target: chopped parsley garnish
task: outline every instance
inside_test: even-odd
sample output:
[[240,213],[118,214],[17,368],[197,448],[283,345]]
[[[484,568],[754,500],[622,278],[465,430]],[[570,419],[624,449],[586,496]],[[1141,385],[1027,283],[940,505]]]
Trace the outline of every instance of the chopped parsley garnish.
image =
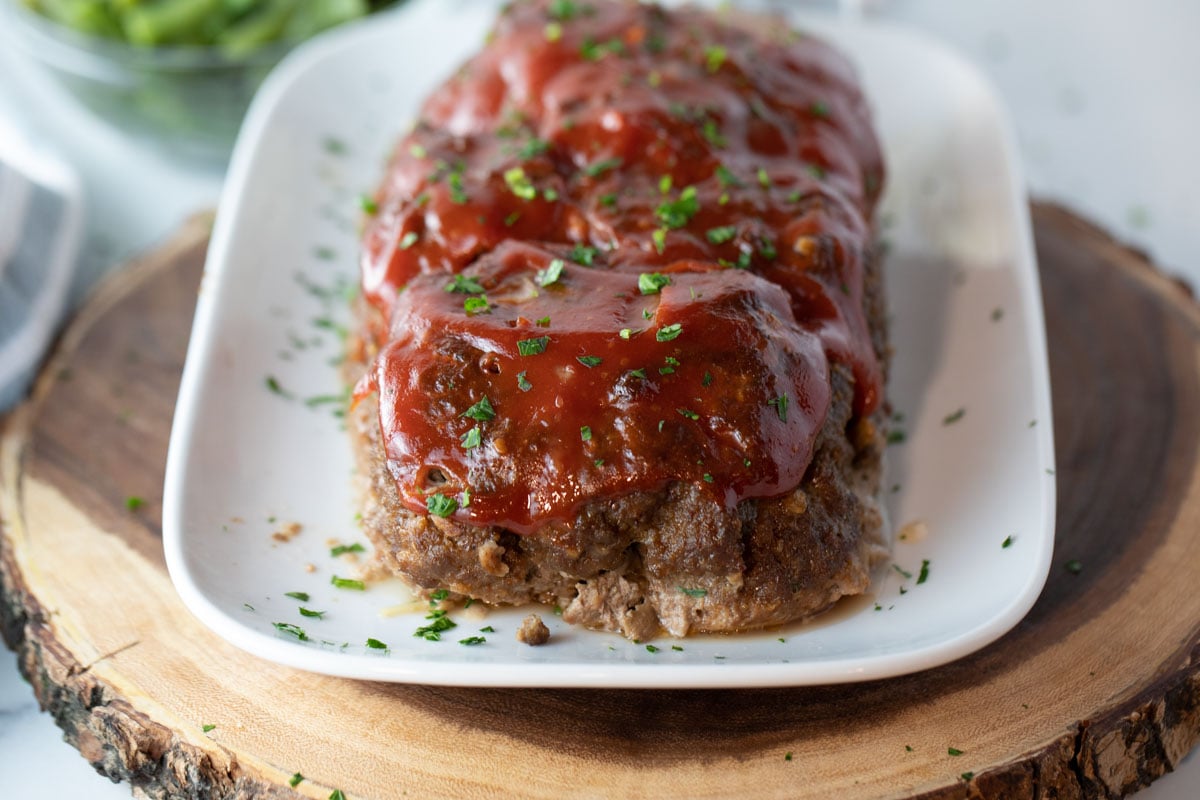
[[1010,548],[1014,541],[1014,537],[1010,535],[1003,540],[1001,545],[1002,549]]
[[[620,338],[628,340],[634,335],[641,332],[640,329],[636,331],[632,329],[628,328],[624,328],[619,331]],[[636,370],[633,372],[637,372]]]
[[735,187],[740,187],[744,185],[729,169],[722,164],[717,165],[715,172],[718,178],[719,183],[722,188]]
[[960,756],[965,752],[953,747],[948,747],[947,751],[948,755],[954,757]]
[[701,478],[706,482],[711,483],[715,482],[713,476],[709,473],[704,473]]
[[706,140],[715,147],[722,148],[726,146],[727,142],[718,125],[713,119],[706,119],[701,127],[702,134]]
[[810,106],[810,111],[812,115],[821,118],[828,118],[831,113],[827,104],[821,101],[815,101]]
[[429,513],[443,518],[448,517],[456,511],[458,506],[457,500],[453,497],[441,494],[435,494],[427,497],[427,509]]
[[347,545],[339,545],[335,546],[330,549],[330,554],[332,557],[336,557],[346,553],[361,553],[366,551],[362,544],[357,542]]
[[484,397],[460,415],[481,422],[492,420],[495,416],[495,412],[486,394]]
[[629,370],[627,373],[642,380],[645,380],[647,376],[644,369],[639,368],[637,369]]
[[[810,176],[817,180],[823,180],[826,176],[826,170],[822,166],[809,163],[804,167]],[[799,192],[796,192],[797,198],[791,202],[799,201]],[[789,196],[789,200],[791,200],[791,196]]]
[[888,445],[903,443],[906,439],[906,435],[904,431],[900,429],[893,429],[888,431],[886,439]]
[[789,751],[785,755],[785,761],[792,761],[793,759],[793,753]]
[[704,53],[706,70],[711,73],[717,73],[725,62],[727,57],[727,52],[725,47],[718,45],[705,46]]
[[339,789],[335,789],[331,794],[327,800],[346,800],[344,793]]
[[323,142],[324,148],[327,153],[333,155],[344,155],[347,151],[347,146],[343,141],[335,137],[326,137]]
[[519,340],[517,344],[520,356],[530,356],[540,354],[544,352],[549,342],[549,336],[543,336],[531,339],[523,340]]
[[697,189],[693,186],[683,189],[677,200],[663,203],[656,210],[657,217],[667,228],[674,229],[685,227],[699,210],[699,202],[697,198]]
[[960,777],[964,782],[970,782],[974,776],[974,772],[968,771],[961,774]]
[[378,206],[374,199],[367,195],[359,195],[359,204],[362,211],[367,214],[372,215],[376,214],[378,211]]
[[552,18],[562,21],[568,21],[574,18],[579,12],[578,4],[572,0],[554,0],[549,5],[547,12]]
[[682,408],[677,408],[677,412],[681,415],[691,420],[699,420],[699,414],[695,412],[688,409]]
[[361,591],[365,590],[365,584],[362,580],[343,578],[333,575],[331,578],[331,584],[337,588]]
[[305,592],[286,592],[284,596],[298,600],[302,602],[306,602],[310,600],[310,595]]
[[449,597],[449,590],[442,588],[433,591],[430,595],[430,605],[435,606],[445,599]]
[[554,21],[547,23],[544,27],[544,36],[547,41],[554,42],[561,39],[563,32],[563,28],[561,23]]
[[930,561],[926,558],[922,563],[916,582],[919,585],[924,583],[928,578]]
[[660,651],[659,648],[651,644],[648,644],[644,646],[646,650],[651,653],[657,653]]
[[417,143],[413,143],[409,149],[410,154],[415,158],[422,159],[427,156],[427,151],[425,147]]
[[551,323],[551,319],[549,315],[542,317],[535,320],[535,325],[539,327],[549,327]]
[[462,175],[461,166],[450,173],[448,181],[450,189],[450,198],[453,203],[458,204],[464,204],[468,202],[468,197],[462,185]]
[[943,418],[943,425],[950,425],[962,419],[965,414],[965,408],[960,408]]
[[144,506],[146,501],[142,498],[137,496],[130,496],[126,498],[125,503],[127,510],[134,511]]
[[537,283],[541,286],[549,286],[559,281],[564,269],[565,263],[560,259],[556,258],[551,260],[545,269],[538,270],[536,274]]
[[897,564],[892,564],[894,570],[895,570],[905,578],[910,580],[912,577],[912,573],[903,569]]
[[614,207],[617,202],[617,193],[605,193],[599,197],[599,204],[606,207]]
[[528,391],[533,388],[532,384],[527,379],[525,370],[517,374],[517,378],[518,388],[522,391]]
[[481,432],[479,426],[477,425],[465,432],[460,439],[461,446],[465,449],[472,449],[478,447],[481,443]]
[[457,626],[455,622],[445,615],[445,612],[436,612],[426,617],[433,621],[428,624],[420,627],[413,633],[414,637],[423,638],[429,641],[440,641],[441,637],[440,634]]
[[504,222],[505,227],[512,227],[521,218],[521,211],[513,211],[505,217]]
[[736,236],[737,230],[736,226],[731,225],[711,228],[706,232],[706,236],[709,242],[715,244],[722,244],[731,240]]
[[713,380],[713,376],[708,372],[706,371],[703,376],[702,381],[702,386],[706,387],[710,386]]
[[489,312],[491,308],[487,299],[484,295],[465,298],[463,304],[464,310],[468,315],[472,315]]
[[1069,572],[1077,575],[1082,572],[1082,563],[1076,559],[1068,560],[1064,565],[1065,569]]
[[659,180],[658,186],[660,193],[664,195],[669,194],[673,184],[673,179],[671,175],[662,175]]
[[707,590],[703,588],[697,588],[677,587],[678,591],[690,597],[695,598],[705,597],[707,594]]
[[614,157],[594,162],[584,167],[582,171],[587,176],[591,178],[595,178],[599,177],[609,170],[620,167],[623,162],[621,158]]
[[640,273],[638,279],[638,286],[639,290],[642,295],[649,295],[659,293],[661,289],[671,283],[670,277],[661,273]]
[[590,426],[580,426],[580,436],[582,441],[586,442],[592,440],[592,432]]
[[456,292],[474,294],[479,294],[484,293],[485,289],[475,278],[459,274],[455,274],[452,279],[443,289],[447,292]]
[[518,156],[523,159],[529,159],[545,153],[550,148],[550,143],[536,137],[531,137],[522,147],[518,153]]
[[774,407],[780,420],[785,423],[787,422],[787,413],[790,400],[786,393],[769,401],[768,404]]
[[656,332],[656,340],[660,342],[672,341],[678,337],[682,331],[682,326],[680,322],[660,327]]
[[759,252],[766,260],[774,260],[777,256],[777,252],[774,243],[769,239],[764,237],[759,240]]
[[294,788],[305,779],[301,773],[297,772],[288,780],[289,786]]
[[494,627],[490,625],[482,627],[478,630],[483,633],[494,633],[495,631]]
[[578,243],[576,243],[568,257],[573,261],[584,266],[591,266],[594,258],[597,252],[595,248]]
[[592,368],[602,363],[602,358],[594,356],[586,355],[577,357],[577,361],[587,367]]
[[312,618],[322,619],[326,612],[322,611],[313,611],[302,606],[298,609],[301,616]]
[[656,251],[661,255],[664,251],[667,231],[664,229],[657,229],[652,232],[652,238]]
[[536,199],[537,191],[522,168],[518,166],[507,170],[504,174],[505,181],[512,193],[518,197],[527,201]]
[[275,622],[272,626],[279,631],[296,637],[299,641],[308,641],[309,637],[303,629],[291,623]]
[[265,383],[268,389],[273,393],[282,397],[290,399],[292,397],[291,393],[284,390],[276,378],[270,375],[265,378]]
[[366,646],[372,649],[387,650],[389,645],[375,638],[368,638],[366,641]]
[[760,167],[757,171],[757,178],[759,183],[763,188],[768,189],[772,186],[772,181],[765,168]]
[[482,644],[486,642],[486,638],[482,636],[470,636],[458,641],[459,645],[472,646]]
[[604,58],[609,52],[618,53],[622,52],[624,48],[623,43],[618,39],[609,40],[608,42],[600,43],[589,37],[580,45],[580,54],[583,59],[589,61],[598,61]]
[[214,724],[204,724],[202,727],[202,732],[206,733],[210,732],[218,727]]

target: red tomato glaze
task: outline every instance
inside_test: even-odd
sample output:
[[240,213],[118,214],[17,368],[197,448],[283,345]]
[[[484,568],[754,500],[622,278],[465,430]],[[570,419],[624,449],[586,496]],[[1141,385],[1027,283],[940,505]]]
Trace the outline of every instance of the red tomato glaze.
[[686,481],[703,487],[729,509],[745,498],[783,495],[801,482],[830,402],[829,361],[845,363],[855,375],[855,412],[870,413],[881,402],[881,376],[862,306],[864,262],[883,171],[865,102],[844,59],[820,41],[799,33],[752,31],[710,12],[619,2],[518,2],[502,15],[488,45],[428,100],[413,131],[398,145],[366,231],[362,270],[364,295],[390,322],[390,335],[358,393],[379,391],[381,426],[388,462],[404,504],[474,524],[500,525],[527,535],[551,520],[570,520],[583,503]]

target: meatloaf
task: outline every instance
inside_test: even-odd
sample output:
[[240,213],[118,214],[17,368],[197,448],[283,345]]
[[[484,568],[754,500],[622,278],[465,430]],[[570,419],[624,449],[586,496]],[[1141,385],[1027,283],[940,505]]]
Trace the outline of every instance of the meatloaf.
[[868,588],[873,566],[887,555],[879,494],[886,352],[882,283],[872,248],[873,217],[884,169],[865,101],[846,59],[811,35],[725,13],[605,0],[531,0],[506,7],[482,50],[430,96],[391,159],[365,228],[352,428],[363,484],[363,525],[385,566],[418,587],[496,604],[555,603],[567,622],[646,640],[659,633],[736,632],[803,619]]

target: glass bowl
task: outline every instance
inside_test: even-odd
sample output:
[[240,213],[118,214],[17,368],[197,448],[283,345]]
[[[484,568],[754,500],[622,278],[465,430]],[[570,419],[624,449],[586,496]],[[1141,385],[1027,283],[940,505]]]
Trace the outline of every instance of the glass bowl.
[[267,73],[296,42],[273,42],[245,54],[232,55],[216,47],[137,47],[115,39],[83,34],[36,14],[17,0],[0,0],[0,24],[17,48],[91,112],[128,135],[150,142],[177,157],[220,162],[226,160],[248,104]]

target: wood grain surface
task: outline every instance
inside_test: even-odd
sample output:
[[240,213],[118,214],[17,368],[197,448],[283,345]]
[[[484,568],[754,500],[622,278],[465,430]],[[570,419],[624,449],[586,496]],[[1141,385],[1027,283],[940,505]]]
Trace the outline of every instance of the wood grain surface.
[[[1055,415],[1059,488],[1055,566],[1037,605],[1012,632],[975,655],[921,674],[857,685],[737,691],[635,691],[464,689],[378,684],[311,675],[257,660],[208,633],[181,605],[165,572],[160,539],[160,499],[167,440],[208,233],[207,219],[196,220],[169,244],[105,285],[68,329],[29,401],[6,420],[0,463],[0,621],[39,700],[96,769],[152,798],[328,797],[338,788],[351,800],[408,797],[1108,798],[1125,796],[1172,769],[1200,738],[1200,458],[1200,310],[1188,291],[1155,271],[1144,259],[1058,207],[1036,206],[1034,216],[1047,315]],[[147,498],[142,508],[126,508],[130,495]],[[1077,575],[1062,565],[1075,558],[1083,566]]]

